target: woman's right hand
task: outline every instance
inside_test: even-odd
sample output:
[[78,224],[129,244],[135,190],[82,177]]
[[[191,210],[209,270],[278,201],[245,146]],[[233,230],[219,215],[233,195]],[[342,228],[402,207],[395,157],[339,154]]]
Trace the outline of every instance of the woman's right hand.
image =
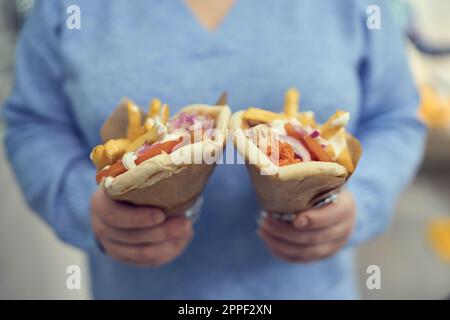
[[167,219],[164,212],[159,209],[146,206],[134,206],[112,200],[107,196],[102,188],[98,188],[91,200],[91,220],[94,232],[98,240],[108,255],[114,259],[140,266],[160,266],[170,262],[182,254],[193,235],[192,221],[182,215]]

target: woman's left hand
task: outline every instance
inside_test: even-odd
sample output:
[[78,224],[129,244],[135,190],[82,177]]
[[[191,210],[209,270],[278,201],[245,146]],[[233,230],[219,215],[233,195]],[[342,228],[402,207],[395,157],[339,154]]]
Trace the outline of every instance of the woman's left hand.
[[326,258],[334,254],[345,245],[351,233],[355,219],[355,205],[353,197],[349,191],[343,191],[336,202],[323,207],[298,213],[293,223],[287,223],[274,219],[269,216],[263,219],[258,233],[266,244],[273,255],[290,262],[298,262],[305,263]]

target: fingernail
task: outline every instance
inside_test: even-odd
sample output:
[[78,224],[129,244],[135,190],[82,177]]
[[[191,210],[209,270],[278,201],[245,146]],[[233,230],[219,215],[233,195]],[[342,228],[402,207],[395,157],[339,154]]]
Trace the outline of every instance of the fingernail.
[[267,212],[263,211],[260,211],[260,213],[256,220],[256,221],[259,227],[260,226],[261,226],[266,218],[267,218],[268,215]]
[[301,217],[299,218],[294,222],[294,226],[298,228],[302,228],[302,227],[306,226],[307,222],[307,219],[305,217]]

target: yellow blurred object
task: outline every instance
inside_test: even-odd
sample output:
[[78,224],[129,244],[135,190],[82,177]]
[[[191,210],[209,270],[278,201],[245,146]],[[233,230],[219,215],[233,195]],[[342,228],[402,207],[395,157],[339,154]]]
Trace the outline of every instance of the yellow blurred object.
[[299,106],[300,94],[298,90],[294,88],[289,88],[286,92],[285,96],[284,113],[285,113],[287,117],[294,117],[298,114],[299,108]]
[[421,105],[419,111],[419,115],[422,120],[431,128],[442,129],[450,129],[450,98],[446,98],[439,95],[431,86],[427,85],[423,85],[421,88]]
[[439,256],[441,258],[446,261],[450,262],[450,218],[439,218],[432,221],[431,222],[428,227],[428,238],[433,248]]

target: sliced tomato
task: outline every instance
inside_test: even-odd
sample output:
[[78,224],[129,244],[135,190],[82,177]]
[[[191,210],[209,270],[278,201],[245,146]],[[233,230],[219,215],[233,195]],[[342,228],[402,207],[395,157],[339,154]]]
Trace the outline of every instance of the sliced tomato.
[[172,150],[182,139],[181,138],[177,140],[175,140],[167,141],[163,143],[156,143],[154,144],[149,148],[141,154],[138,157],[135,162],[137,166],[138,165],[143,162],[155,156],[161,154],[164,150],[164,152],[169,154]]
[[[151,146],[145,151],[141,154],[138,157],[135,161],[136,165],[138,165],[143,162],[147,160],[164,152],[170,154],[173,149],[177,144],[181,142],[182,138],[175,140],[167,141],[163,143],[156,143]],[[116,177],[121,174],[125,173],[127,170],[124,166],[120,158],[118,161],[111,165],[106,169],[104,169],[97,173],[96,178],[97,183],[100,183],[103,177]]]
[[298,140],[303,143],[303,145],[307,148],[310,153],[313,160],[318,161],[328,162],[332,162],[332,158],[320,144],[317,140],[308,135],[303,135],[296,131],[294,127],[290,123],[286,123],[285,126],[286,133],[290,136]]
[[103,169],[97,173],[96,178],[97,183],[100,183],[103,177],[109,177],[107,176],[115,177],[125,172],[126,172],[126,168],[123,165],[122,161],[119,159],[118,161],[111,165],[106,169]]

